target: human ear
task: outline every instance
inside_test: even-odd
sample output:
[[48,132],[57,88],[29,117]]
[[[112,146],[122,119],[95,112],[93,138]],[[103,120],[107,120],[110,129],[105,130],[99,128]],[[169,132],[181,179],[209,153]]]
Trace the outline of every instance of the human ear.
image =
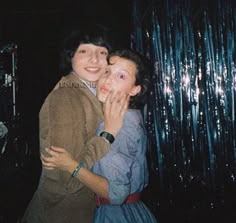
[[141,86],[139,85],[136,86],[135,85],[129,93],[130,96],[134,96],[138,94],[141,90]]

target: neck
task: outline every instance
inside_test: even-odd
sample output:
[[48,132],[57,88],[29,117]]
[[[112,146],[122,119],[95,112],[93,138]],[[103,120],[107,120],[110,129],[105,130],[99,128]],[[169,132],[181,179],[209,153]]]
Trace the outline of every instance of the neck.
[[72,75],[73,74],[88,85],[88,86],[92,88],[96,88],[97,82],[98,81],[94,82],[86,80],[85,80],[78,75],[75,71],[71,71]]

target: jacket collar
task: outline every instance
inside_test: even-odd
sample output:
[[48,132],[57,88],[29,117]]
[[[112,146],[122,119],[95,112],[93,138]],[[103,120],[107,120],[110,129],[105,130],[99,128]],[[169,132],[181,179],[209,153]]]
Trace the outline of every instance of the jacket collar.
[[84,91],[89,95],[89,99],[91,100],[95,107],[95,108],[98,112],[101,118],[102,116],[103,118],[102,104],[97,98],[91,91],[88,87],[75,73],[71,72],[66,76],[61,79],[62,83],[64,82],[66,84],[76,84],[76,86],[81,88],[80,90]]

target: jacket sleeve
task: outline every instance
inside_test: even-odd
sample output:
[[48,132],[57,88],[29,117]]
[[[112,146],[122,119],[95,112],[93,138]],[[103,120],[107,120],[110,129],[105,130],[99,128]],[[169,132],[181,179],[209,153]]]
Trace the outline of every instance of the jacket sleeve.
[[[99,159],[106,154],[109,149],[109,144],[103,139],[101,137],[95,136],[85,142],[83,141],[86,137],[86,132],[83,128],[85,120],[83,113],[84,111],[82,105],[78,114],[79,114],[76,122],[80,122],[80,129],[73,129],[73,122],[75,122],[70,115],[72,109],[69,96],[67,97],[63,90],[55,90],[48,97],[42,107],[40,113],[40,146],[41,152],[44,152],[44,148],[52,146],[52,145],[65,148],[76,160],[81,159],[85,162],[85,166],[89,168]],[[79,190],[84,187],[76,178],[72,178],[70,174],[64,171],[57,169],[51,170],[47,170],[43,168],[43,172],[45,179],[46,177],[45,184],[47,190],[51,190],[55,193],[73,193]],[[78,138],[74,139],[74,131],[77,131]],[[80,146],[78,146],[78,143],[73,143],[76,139]],[[79,157],[76,156],[80,153]]]
[[88,141],[85,145],[86,148],[81,152],[83,152],[80,157],[76,158],[79,162],[80,160],[84,162],[86,168],[89,169],[109,151],[111,146],[110,147],[110,143],[106,141],[103,137],[97,136],[95,136],[88,140]]
[[[44,154],[44,148],[46,147],[50,148],[52,145],[65,148],[65,149],[72,148],[70,143],[72,139],[72,122],[69,111],[70,107],[69,106],[69,102],[65,96],[61,97],[60,91],[55,90],[47,97],[40,111],[39,116],[39,122],[40,144],[40,151]],[[45,190],[58,194],[66,193],[66,185],[67,181],[70,177],[69,173],[67,173],[58,169],[49,170],[42,168],[43,173],[43,185]],[[69,151],[70,153],[73,151]]]

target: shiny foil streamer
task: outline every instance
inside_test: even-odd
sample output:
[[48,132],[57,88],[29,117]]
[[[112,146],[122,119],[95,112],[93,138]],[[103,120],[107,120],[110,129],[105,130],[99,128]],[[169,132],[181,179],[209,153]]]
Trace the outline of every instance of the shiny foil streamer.
[[[149,135],[149,154],[151,174],[151,182],[157,186],[157,197],[152,198],[157,205],[162,205],[166,202],[170,204],[179,204],[182,195],[189,195],[184,202],[185,207],[194,208],[204,205],[212,208],[227,201],[227,192],[236,187],[235,177],[236,155],[236,70],[236,5],[234,1],[214,1],[213,5],[211,1],[201,1],[196,5],[191,1],[158,0],[154,1],[134,0],[133,5],[133,17],[132,42],[130,46],[149,57],[153,65],[153,73],[150,77],[153,82],[147,108],[146,122]],[[200,193],[205,200],[198,198]]]

